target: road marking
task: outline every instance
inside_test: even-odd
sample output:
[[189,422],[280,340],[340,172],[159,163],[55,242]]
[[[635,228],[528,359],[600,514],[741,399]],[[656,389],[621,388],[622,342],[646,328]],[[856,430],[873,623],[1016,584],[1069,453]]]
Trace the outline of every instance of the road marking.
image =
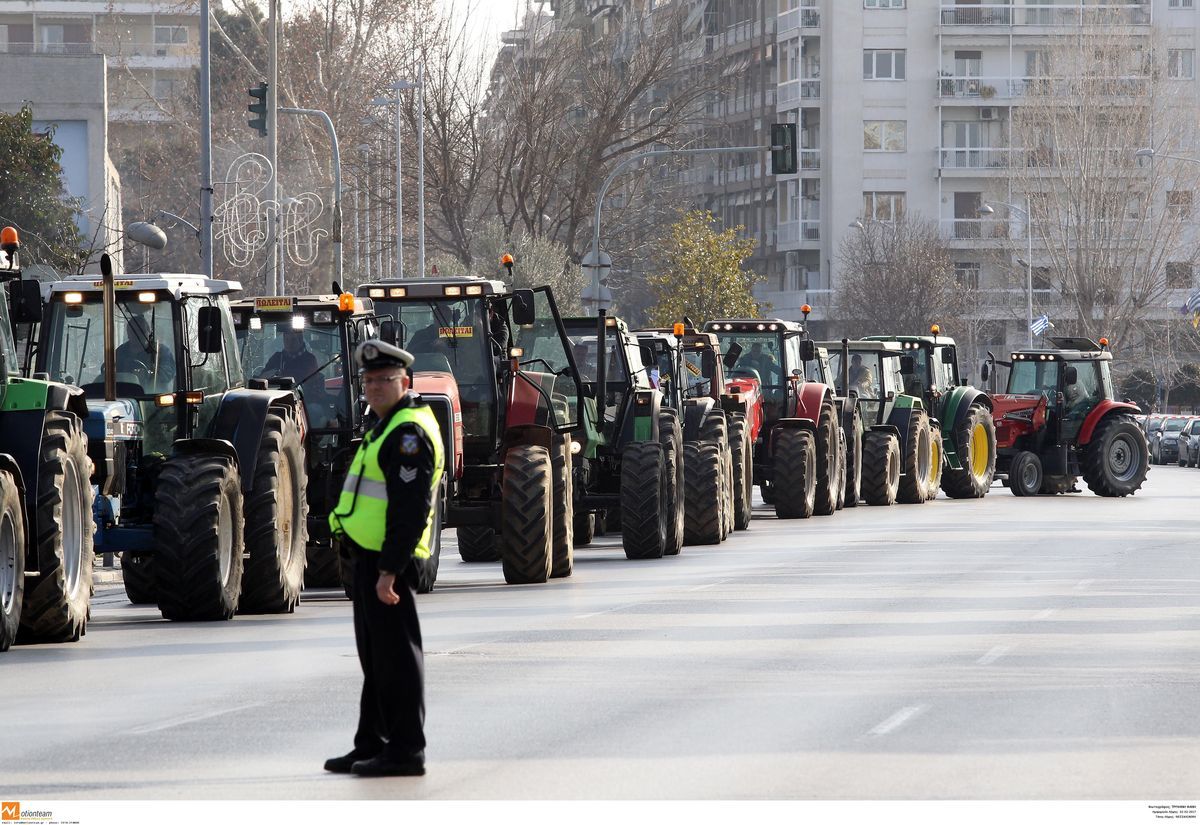
[[489,642],[479,642],[440,651],[431,651],[425,654],[428,656],[443,656],[457,654],[467,650],[489,644]]
[[709,584],[701,585],[689,588],[687,592],[693,592],[702,591],[716,586],[721,582],[714,582]]
[[1007,645],[997,645],[982,656],[977,660],[977,664],[982,665],[988,665],[992,664],[1011,650],[1011,646]]
[[611,608],[586,614],[579,615],[574,617],[577,620],[586,619],[609,613],[623,609],[633,605],[620,605]]
[[1095,579],[1085,579],[1082,580],[1074,586],[1074,590],[1079,591],[1086,589],[1095,582]]
[[157,732],[179,726],[205,720],[262,706],[266,703],[258,702],[240,706],[175,718],[169,721],[142,726],[131,729],[128,733],[138,735]]
[[1049,618],[1058,612],[1058,610],[1054,608],[1049,608],[1039,612],[1032,617],[1032,620],[1040,620]]
[[904,707],[869,731],[869,736],[884,736],[894,731],[924,712],[928,706],[924,705]]

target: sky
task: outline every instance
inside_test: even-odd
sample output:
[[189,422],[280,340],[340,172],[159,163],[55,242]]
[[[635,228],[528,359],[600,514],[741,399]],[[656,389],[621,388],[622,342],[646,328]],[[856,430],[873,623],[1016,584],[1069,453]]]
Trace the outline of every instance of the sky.
[[524,9],[527,0],[438,0],[443,7],[471,14],[473,24],[477,22],[481,31],[487,32],[486,42],[490,45],[492,53],[498,50],[500,45],[499,38],[501,32],[513,28],[519,12]]

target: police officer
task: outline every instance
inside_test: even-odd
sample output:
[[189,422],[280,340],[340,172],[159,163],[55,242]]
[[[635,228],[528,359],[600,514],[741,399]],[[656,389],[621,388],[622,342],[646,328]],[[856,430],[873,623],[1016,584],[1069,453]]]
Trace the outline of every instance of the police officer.
[[429,558],[436,502],[444,463],[437,419],[418,395],[409,391],[411,353],[377,339],[361,343],[355,353],[367,403],[380,420],[365,436],[350,467],[337,505],[330,516],[331,528],[353,560],[352,598],[356,644],[364,676],[359,722],[351,752],[325,761],[325,770],[367,776],[415,776],[424,774],[423,648],[415,601],[419,565]]

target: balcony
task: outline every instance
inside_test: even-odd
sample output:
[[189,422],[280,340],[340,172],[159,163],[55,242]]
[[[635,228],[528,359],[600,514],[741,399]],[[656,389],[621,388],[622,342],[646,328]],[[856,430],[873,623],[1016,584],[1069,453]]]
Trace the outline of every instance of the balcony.
[[943,76],[937,80],[937,95],[943,100],[966,100],[972,105],[994,105],[998,101],[1011,101],[1033,96],[1040,98],[1074,96],[1079,94],[1133,97],[1145,95],[1148,91],[1150,78],[1136,75],[1078,78],[1046,77],[989,77]]
[[942,4],[940,12],[940,24],[944,27],[1003,27],[1018,26],[1059,28],[1101,25],[1122,25],[1149,26],[1152,18],[1150,4],[1095,4],[1081,0],[1075,5],[1045,3],[1026,3],[1022,5],[1000,4]]
[[98,53],[95,45],[90,42],[68,43],[49,43],[45,42],[33,43],[9,42],[0,48],[0,53],[5,53],[23,55],[90,55]]
[[820,10],[815,7],[800,7],[780,13],[777,17],[777,31],[779,35],[794,29],[820,29],[821,21]]
[[821,81],[817,79],[802,78],[797,80],[786,81],[778,85],[777,99],[779,104],[793,104],[799,101],[809,101],[818,102],[821,97]]
[[1014,150],[1006,148],[969,147],[965,148],[953,147],[944,147],[939,150],[939,169],[944,171],[951,170],[1008,170]]
[[95,48],[109,57],[110,62],[116,65],[131,68],[191,68],[199,66],[199,46],[194,44],[172,44],[130,41],[99,41]]
[[777,227],[777,244],[780,249],[788,247],[797,248],[806,244],[818,244],[820,240],[820,219],[805,219],[803,220],[780,223]]
[[761,20],[756,21],[748,20],[732,25],[724,32],[709,38],[710,50],[717,50],[759,40],[766,36],[768,41],[773,42],[775,37],[775,21],[772,17],[765,21]]

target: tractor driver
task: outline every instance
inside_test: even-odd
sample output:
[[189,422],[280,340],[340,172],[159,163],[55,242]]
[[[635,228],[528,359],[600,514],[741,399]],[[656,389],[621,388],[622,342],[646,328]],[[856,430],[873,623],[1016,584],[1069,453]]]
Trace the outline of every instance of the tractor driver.
[[851,389],[856,391],[860,398],[872,399],[876,397],[875,385],[871,375],[870,368],[863,365],[861,354],[856,353],[851,356],[850,366],[848,372],[848,376]]
[[115,370],[118,374],[125,373],[135,376],[139,385],[148,393],[173,391],[176,371],[175,358],[171,349],[157,339],[150,319],[144,314],[130,314],[126,322],[126,340],[115,349]]
[[263,371],[273,376],[290,377],[296,382],[312,378],[318,369],[317,357],[307,348],[302,331],[284,327],[282,331],[282,348],[269,358]]
[[741,357],[737,365],[740,368],[757,370],[765,383],[771,385],[778,383],[779,379],[779,365],[774,355],[763,350],[762,342],[754,342],[751,346],[750,351]]

